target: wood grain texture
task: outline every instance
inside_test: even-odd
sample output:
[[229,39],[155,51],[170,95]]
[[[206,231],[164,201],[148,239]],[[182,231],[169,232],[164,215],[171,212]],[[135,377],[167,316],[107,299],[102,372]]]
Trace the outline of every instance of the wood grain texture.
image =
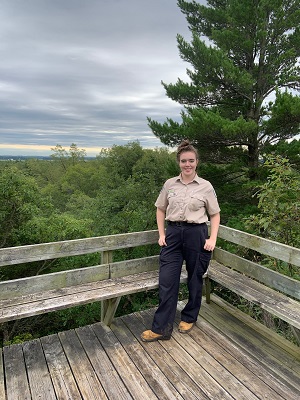
[[41,338],[41,342],[45,357],[48,367],[50,376],[52,381],[55,392],[58,400],[63,400],[67,399],[78,400],[82,399],[80,392],[64,351],[61,343],[57,335],[54,334]]
[[48,373],[48,369],[45,358],[40,341],[41,340],[37,340],[29,341],[24,343],[23,348],[25,362],[26,368],[31,394],[32,399],[35,400],[42,398],[52,400],[56,400],[55,390],[54,390],[51,379]]
[[220,263],[253,278],[258,281],[270,287],[280,291],[288,295],[300,300],[300,285],[299,281],[263,266],[259,264],[243,258],[222,249],[216,248],[214,251],[214,259]]
[[[201,389],[202,383],[199,379],[195,380],[179,365],[175,362],[173,358],[159,342],[147,343],[141,341],[140,336],[141,332],[151,327],[153,312],[150,313],[150,319],[148,313],[144,312],[128,315],[122,317],[122,321],[138,341],[144,350],[151,358],[155,363],[163,375],[169,380],[184,399],[193,400],[206,400],[210,399]],[[111,327],[114,332],[116,324],[113,324]],[[116,323],[119,323],[119,319],[117,319]]]
[[238,400],[294,400],[300,398],[300,348],[294,345],[227,303],[212,294],[210,304],[203,303],[198,320],[192,331],[184,335],[177,331],[180,313],[186,302],[178,302],[178,309],[172,337],[169,341],[162,341],[147,343],[141,341],[140,336],[143,330],[151,326],[155,308],[117,318],[110,328],[101,323],[91,325],[33,340],[19,345],[5,346],[3,350],[3,380],[0,384],[6,387],[7,400],[30,399],[49,400],[54,393],[56,399],[111,400],[177,399],[194,400],[223,399]]
[[218,233],[218,237],[224,239],[228,241],[256,251],[263,254],[276,258],[299,267],[300,265],[300,249],[283,244],[251,234],[221,225]]
[[132,333],[126,325],[121,320],[117,320],[113,327],[113,331],[119,341],[128,354],[130,354],[131,360],[136,366],[147,381],[152,390],[160,400],[176,399],[183,400],[182,396],[171,382],[162,374],[160,369],[140,344],[138,340],[132,337]]
[[157,398],[150,386],[139,370],[134,364],[127,353],[110,328],[99,323],[94,325],[93,326],[93,330],[101,344],[105,348],[106,352],[112,363],[121,376],[124,383],[134,399],[145,398],[152,400],[156,400]]
[[99,380],[108,396],[111,399],[126,400],[133,399],[129,392],[124,383],[107,354],[104,347],[101,344],[91,326],[81,327],[75,330],[95,371]]
[[[119,297],[125,295],[154,289],[158,287],[158,271],[151,271],[122,277],[114,279],[109,279],[88,284],[75,286],[66,288],[19,297],[0,302],[1,307],[0,312],[0,322],[4,322],[8,321],[45,313],[94,302]],[[182,272],[181,282],[186,282],[186,273]]]
[[97,253],[125,248],[157,243],[158,233],[157,230],[147,231],[130,233],[79,239],[31,245],[6,248],[0,248],[0,266],[5,266],[36,261],[45,260],[77,255]]
[[300,327],[300,311],[299,302],[258,282],[215,261],[212,260],[209,271],[209,278],[215,281],[246,299],[258,305],[267,311],[299,329]]
[[0,350],[0,399],[2,400],[6,400],[5,390],[4,379],[3,361],[3,352],[1,347]]
[[[0,354],[0,400],[59,399],[83,399],[87,400],[110,399],[130,399],[247,400],[267,399],[278,400],[293,400],[300,397],[300,349],[214,295],[210,296],[211,304],[203,304],[198,322],[189,334],[183,335],[176,331],[183,303],[178,303],[178,313],[172,337],[169,341],[147,343],[141,342],[140,335],[143,330],[151,328],[154,309],[113,319],[119,301],[122,296],[158,288],[158,256],[113,262],[113,250],[157,243],[157,230],[4,249],[0,249],[0,264],[9,267],[19,263],[92,253],[98,253],[100,265],[45,275],[0,282],[0,322],[22,318],[98,301],[102,302],[101,318],[108,326],[101,322],[92,325],[30,341],[19,345],[5,346]],[[261,266],[217,248],[208,272],[208,277],[285,321],[295,328],[295,333],[299,336],[300,320],[299,295],[300,283]],[[222,226],[218,237],[299,266],[300,250]],[[186,282],[187,278],[184,267],[180,282]]]
[[71,330],[66,332],[62,332],[58,334],[60,340],[67,358],[78,387],[81,394],[84,399],[91,400],[108,399],[108,398],[98,377],[92,365],[91,364],[83,346],[74,330]]
[[27,375],[26,367],[23,352],[23,345],[11,345],[13,346],[4,347],[3,350],[4,355],[5,375],[6,391],[7,399],[16,400],[31,400],[31,397]]

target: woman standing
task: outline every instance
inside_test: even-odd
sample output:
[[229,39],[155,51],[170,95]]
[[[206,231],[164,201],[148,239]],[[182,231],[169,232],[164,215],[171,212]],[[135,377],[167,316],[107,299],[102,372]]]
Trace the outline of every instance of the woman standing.
[[[190,331],[197,319],[200,309],[202,296],[203,276],[208,267],[212,252],[215,248],[220,221],[220,209],[215,192],[211,184],[197,175],[196,170],[199,160],[198,153],[195,147],[191,145],[189,141],[185,140],[179,146],[177,150],[177,159],[181,172],[179,176],[168,179],[165,183],[156,201],[157,212],[156,216],[159,234],[158,242],[161,247],[160,258],[159,283],[159,306],[155,313],[151,330],[147,330],[142,333],[141,338],[145,342],[170,339],[176,312],[182,264],[185,259],[188,277],[187,282],[189,293],[189,299],[181,314],[181,321],[178,328],[180,333],[186,333]],[[209,215],[211,231],[209,238],[207,223]],[[167,220],[167,227],[165,232],[165,220]]]

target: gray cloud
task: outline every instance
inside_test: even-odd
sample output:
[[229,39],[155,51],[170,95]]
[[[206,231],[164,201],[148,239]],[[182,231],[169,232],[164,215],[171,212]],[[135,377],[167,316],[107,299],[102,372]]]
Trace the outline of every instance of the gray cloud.
[[[167,98],[160,81],[175,82],[178,77],[186,79],[185,71],[188,66],[180,58],[177,47],[176,34],[181,33],[188,40],[190,36],[186,20],[174,0],[2,0],[0,7],[0,121],[0,135],[2,144],[56,145],[69,146],[72,142],[83,148],[96,146],[105,147],[138,139],[143,147],[162,146],[147,126],[147,116],[163,121],[167,116],[179,120],[181,106]],[[1,149],[2,154],[8,151]]]

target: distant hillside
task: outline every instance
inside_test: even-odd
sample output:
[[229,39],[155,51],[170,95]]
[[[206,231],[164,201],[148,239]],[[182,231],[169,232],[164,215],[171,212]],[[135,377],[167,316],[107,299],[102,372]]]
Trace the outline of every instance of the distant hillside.
[[52,158],[49,156],[32,156],[14,155],[0,155],[0,160],[21,160],[36,159],[50,160]]
[[[11,160],[12,161],[24,161],[30,159],[50,160],[52,159],[51,156],[35,156],[13,155],[0,155],[0,161],[7,161]],[[93,159],[96,157],[85,157],[86,160]]]

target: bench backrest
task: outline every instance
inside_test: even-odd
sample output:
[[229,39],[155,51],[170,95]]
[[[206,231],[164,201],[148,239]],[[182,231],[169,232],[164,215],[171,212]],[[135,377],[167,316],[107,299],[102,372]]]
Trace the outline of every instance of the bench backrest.
[[[219,248],[214,249],[214,259],[219,262],[236,270],[274,289],[300,300],[300,281],[287,276],[256,263]],[[230,242],[255,251],[261,254],[269,256],[300,268],[300,249],[296,248],[270,240],[224,226],[220,226],[218,237]]]
[[0,249],[0,266],[5,266],[11,268],[17,264],[25,263],[86,254],[99,253],[99,261],[101,258],[101,264],[94,266],[80,268],[34,276],[0,282],[0,300],[8,299],[32,293],[37,293],[82,284],[129,275],[136,273],[150,271],[158,269],[158,256],[147,257],[140,259],[127,260],[113,263],[112,251],[114,250],[152,244],[157,243],[157,231],[146,231],[140,232],[82,239],[40,244]]
[[[31,293],[35,293],[107,279],[129,275],[136,273],[150,271],[158,269],[158,256],[147,257],[139,259],[113,262],[112,252],[115,250],[153,244],[157,243],[158,232],[156,230],[73,240],[0,249],[0,266],[11,268],[17,264],[95,253],[101,254],[101,261],[99,265],[12,280],[0,282],[0,300],[7,299]],[[216,247],[214,257],[217,261],[251,277],[267,285],[295,298],[300,300],[300,282],[253,262]],[[300,267],[300,250],[292,247],[227,227],[221,225],[219,231],[219,238],[234,243]]]

